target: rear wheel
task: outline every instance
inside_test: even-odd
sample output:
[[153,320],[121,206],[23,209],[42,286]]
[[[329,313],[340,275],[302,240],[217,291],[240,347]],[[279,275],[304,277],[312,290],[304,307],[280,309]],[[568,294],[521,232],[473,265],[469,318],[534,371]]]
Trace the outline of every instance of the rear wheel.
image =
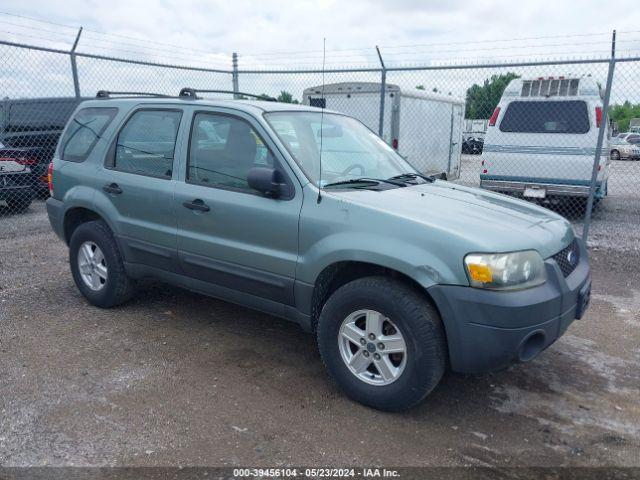
[[610,156],[611,160],[620,160],[620,154],[618,150],[612,150]]
[[447,354],[445,336],[439,315],[423,294],[402,282],[387,277],[368,277],[353,281],[337,290],[323,307],[318,324],[317,335],[320,352],[329,374],[349,397],[363,404],[385,411],[401,411],[413,407],[432,391],[439,382],[445,370]]
[[134,283],[126,274],[119,249],[110,229],[103,221],[92,221],[80,225],[72,234],[70,244],[70,265],[73,277],[77,287],[89,302],[98,307],[107,308],[121,304],[131,298],[134,290]]

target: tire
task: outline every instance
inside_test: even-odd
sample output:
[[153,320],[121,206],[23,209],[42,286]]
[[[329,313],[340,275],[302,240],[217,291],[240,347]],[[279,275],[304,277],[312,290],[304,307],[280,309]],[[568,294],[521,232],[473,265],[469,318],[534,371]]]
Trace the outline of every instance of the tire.
[[[73,232],[70,243],[69,258],[72,275],[77,287],[83,295],[92,305],[103,308],[109,308],[123,303],[130,299],[134,292],[134,283],[127,275],[122,260],[122,256],[110,228],[102,221],[91,221],[82,224]],[[106,268],[105,278],[99,279],[99,285],[94,285],[97,289],[91,288],[83,278],[80,269],[79,256],[83,255],[79,249],[85,248],[88,244],[96,247],[94,254],[99,250],[102,254],[103,262],[98,262]]]
[[[317,328],[317,340],[321,356],[329,375],[351,399],[379,410],[395,412],[406,410],[418,404],[437,386],[446,368],[447,358],[446,340],[441,320],[438,313],[423,294],[402,282],[386,277],[368,277],[352,281],[338,289],[326,302],[321,312]],[[398,362],[400,374],[389,384],[372,384],[375,374],[366,369],[360,376],[351,371],[343,357],[341,327],[354,315],[364,310],[379,312],[385,319],[384,324],[387,329],[391,321],[404,340],[405,350],[402,362]],[[367,338],[367,347],[360,347],[363,353],[370,348],[371,341]],[[352,353],[357,344],[351,341],[348,347]],[[368,358],[378,353],[384,354],[384,350],[377,349],[375,354],[369,353]],[[371,379],[365,380],[361,375],[370,375]],[[388,335],[394,335],[393,327]]]
[[618,150],[612,150],[610,154],[611,161],[612,160],[616,160],[614,161],[620,160],[620,154]]
[[22,213],[28,209],[32,202],[32,198],[31,194],[27,195],[13,196],[5,200],[9,211],[15,213]]

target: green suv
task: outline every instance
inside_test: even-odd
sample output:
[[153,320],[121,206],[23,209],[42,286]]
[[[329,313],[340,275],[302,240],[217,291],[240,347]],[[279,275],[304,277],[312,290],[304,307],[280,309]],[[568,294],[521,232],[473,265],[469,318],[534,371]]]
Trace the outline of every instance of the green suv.
[[400,411],[415,405],[437,386],[446,368],[467,373],[499,369],[513,362],[531,360],[562,335],[573,320],[581,317],[589,301],[591,281],[586,248],[565,219],[545,209],[509,197],[423,176],[362,123],[348,116],[318,108],[262,101],[200,99],[193,90],[184,89],[178,97],[118,97],[104,93],[79,105],[63,133],[50,169],[52,196],[46,205],[53,230],[69,245],[71,273],[78,288],[91,304],[105,308],[123,303],[133,296],[137,279],[149,277],[291,320],[316,335],[320,353],[329,374],[352,399],[381,410]]

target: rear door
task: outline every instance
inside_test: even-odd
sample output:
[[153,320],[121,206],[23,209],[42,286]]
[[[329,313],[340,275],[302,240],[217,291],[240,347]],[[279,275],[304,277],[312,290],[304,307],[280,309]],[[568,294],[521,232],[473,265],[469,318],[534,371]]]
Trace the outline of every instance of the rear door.
[[112,143],[106,161],[99,201],[106,201],[114,211],[112,216],[117,225],[118,240],[124,253],[125,261],[172,271],[177,270],[177,226],[174,208],[175,172],[174,164],[182,149],[179,133],[184,113],[181,108],[148,105],[134,110],[124,122]]
[[531,182],[545,182],[575,184],[588,184],[591,174],[596,145],[597,133],[595,126],[595,111],[592,112],[588,102],[581,99],[571,99],[537,100],[521,99],[512,101],[501,107],[496,125],[489,127],[486,141],[483,150],[485,178]]
[[[238,291],[279,304],[293,304],[293,285],[298,252],[298,222],[302,201],[300,186],[268,136],[259,123],[245,113],[222,109],[194,111],[185,166],[181,167],[181,175],[185,179],[176,186],[175,205],[178,221],[178,246],[180,265],[184,273],[199,280],[222,287],[228,291]],[[252,167],[270,167],[280,171],[284,182],[290,184],[292,195],[288,198],[269,198],[249,188],[246,176]]]

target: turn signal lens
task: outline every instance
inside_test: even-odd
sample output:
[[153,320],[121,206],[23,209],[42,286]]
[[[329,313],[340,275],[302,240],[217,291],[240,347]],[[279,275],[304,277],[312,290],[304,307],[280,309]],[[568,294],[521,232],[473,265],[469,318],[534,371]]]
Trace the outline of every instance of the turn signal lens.
[[492,272],[489,266],[480,264],[468,264],[467,266],[471,279],[477,282],[486,283],[492,282],[493,278]]

